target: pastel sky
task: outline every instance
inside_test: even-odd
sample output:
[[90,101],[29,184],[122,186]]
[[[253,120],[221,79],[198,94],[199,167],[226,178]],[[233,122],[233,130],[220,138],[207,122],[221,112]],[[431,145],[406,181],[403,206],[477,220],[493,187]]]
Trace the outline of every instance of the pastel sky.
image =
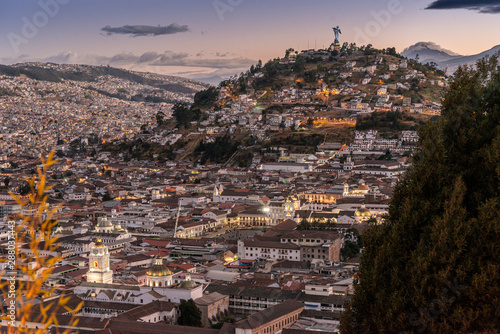
[[332,27],[338,25],[342,28],[341,42],[370,43],[379,48],[396,47],[398,52],[419,41],[432,41],[445,48],[464,55],[480,53],[500,43],[500,0],[355,0],[345,1],[321,0],[104,0],[0,0],[0,63],[7,64],[36,60],[63,63],[107,64],[118,67],[198,78],[217,75],[224,76],[241,72],[260,59],[264,62],[269,59],[282,56],[287,48],[302,49],[328,47],[333,41]]

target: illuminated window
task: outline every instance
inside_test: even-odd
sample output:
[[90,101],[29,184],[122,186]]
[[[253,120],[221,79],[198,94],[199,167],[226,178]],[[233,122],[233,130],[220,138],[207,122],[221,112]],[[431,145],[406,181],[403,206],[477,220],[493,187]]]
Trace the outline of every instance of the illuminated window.
[[97,267],[98,266],[98,262],[96,261],[94,261],[94,267]]

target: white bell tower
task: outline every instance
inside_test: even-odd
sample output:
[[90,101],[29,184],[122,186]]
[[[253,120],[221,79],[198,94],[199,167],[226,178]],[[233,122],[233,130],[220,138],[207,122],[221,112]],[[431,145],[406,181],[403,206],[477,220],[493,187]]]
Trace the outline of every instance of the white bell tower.
[[109,261],[110,256],[109,255],[108,247],[102,243],[99,237],[98,240],[94,246],[91,250],[89,257],[89,269],[87,273],[87,282],[100,283],[113,283],[113,271],[109,267],[110,264]]

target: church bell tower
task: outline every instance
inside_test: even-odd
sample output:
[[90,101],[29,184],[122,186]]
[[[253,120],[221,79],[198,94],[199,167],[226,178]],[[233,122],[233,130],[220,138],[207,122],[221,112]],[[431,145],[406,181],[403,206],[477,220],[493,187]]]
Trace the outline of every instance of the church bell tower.
[[113,283],[113,272],[110,268],[108,247],[103,244],[100,238],[92,248],[89,257],[89,269],[87,273],[87,282],[100,283]]

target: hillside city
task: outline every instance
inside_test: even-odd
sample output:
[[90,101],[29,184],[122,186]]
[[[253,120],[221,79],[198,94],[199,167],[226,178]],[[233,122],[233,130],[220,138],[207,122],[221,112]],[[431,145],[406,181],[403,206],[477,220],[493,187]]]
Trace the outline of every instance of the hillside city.
[[[4,70],[0,76],[1,148],[2,187],[0,192],[1,240],[8,240],[8,220],[34,209],[27,199],[31,189],[24,179],[40,168],[40,158],[55,150],[57,161],[45,175],[52,188],[46,191],[50,205],[57,208],[52,236],[58,237],[57,249],[41,251],[44,257],[61,257],[44,285],[55,288],[54,295],[67,294],[70,307],[82,303],[77,330],[177,332],[185,302],[192,300],[201,313],[201,328],[185,327],[183,333],[304,333],[308,331],[339,332],[339,318],[353,294],[363,248],[363,232],[366,227],[385,223],[396,183],[412,164],[412,155],[418,141],[418,125],[439,118],[444,90],[449,84],[446,76],[430,64],[424,66],[388,50],[344,45],[337,50],[287,51],[285,56],[257,66],[214,87],[190,80],[135,72],[133,78],[112,74],[84,78],[92,67],[35,63],[18,65],[19,76]],[[69,326],[69,311],[57,310],[58,326]],[[23,261],[29,265],[31,248],[26,244],[18,246]],[[40,312],[50,300],[38,299],[34,312]],[[48,81],[39,74],[58,73],[59,77]],[[18,195],[24,203],[15,202],[10,193]],[[8,261],[1,261],[0,269],[7,269]],[[6,247],[2,247],[2,259],[7,259]],[[19,271],[18,280],[28,279]],[[147,81],[138,84],[136,75]],[[33,320],[32,327],[44,326]]]

